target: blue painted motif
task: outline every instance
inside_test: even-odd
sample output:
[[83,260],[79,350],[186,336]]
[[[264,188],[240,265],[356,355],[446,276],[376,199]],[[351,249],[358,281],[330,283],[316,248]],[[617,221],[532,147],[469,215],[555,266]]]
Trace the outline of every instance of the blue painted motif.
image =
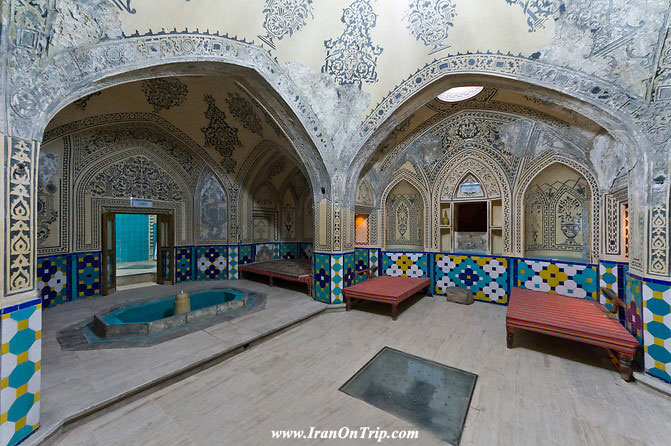
[[411,0],[408,18],[408,28],[417,39],[422,41],[424,45],[432,47],[431,54],[450,47],[447,42],[449,28],[453,26],[453,21],[456,14],[456,8],[453,0]]
[[263,26],[267,34],[264,36],[259,35],[258,37],[274,49],[275,47],[273,39],[281,40],[285,36],[291,36],[305,25],[308,17],[312,17],[313,0],[266,0],[263,12],[265,15]]
[[373,45],[369,30],[376,26],[377,15],[373,10],[369,0],[356,0],[351,5],[344,9],[341,20],[345,25],[345,29],[339,38],[326,40],[324,44],[327,50],[326,59],[321,71],[334,76],[337,82],[342,85],[356,85],[361,89],[363,82],[374,83],[378,80],[376,69],[378,57],[384,49],[379,46]]
[[198,280],[222,280],[227,279],[227,248],[224,246],[214,246],[210,247],[196,247],[196,259],[197,263],[196,278]]

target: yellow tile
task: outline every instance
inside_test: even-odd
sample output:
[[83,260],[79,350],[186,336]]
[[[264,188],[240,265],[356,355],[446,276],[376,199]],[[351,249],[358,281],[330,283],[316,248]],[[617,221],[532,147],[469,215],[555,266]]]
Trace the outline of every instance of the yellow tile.
[[8,414],[6,413],[2,413],[0,416],[0,424],[4,424],[8,419]]
[[40,392],[38,392],[34,394],[34,402],[36,403],[40,401]]
[[2,354],[4,354],[8,353],[9,349],[9,344],[7,343],[3,343],[1,349]]
[[17,356],[17,364],[21,364],[27,361],[28,359],[28,351],[26,351],[18,355]]
[[15,427],[15,432],[23,428],[26,424],[26,417],[24,417],[22,418],[16,422]]
[[653,319],[655,322],[664,323],[664,317],[660,315],[653,314]]
[[35,334],[36,341],[37,340],[41,339],[41,330],[38,330]]
[[664,347],[664,340],[656,338],[654,340],[654,344],[659,346]]
[[8,387],[8,377],[4,378],[0,381],[0,388],[4,389]]
[[27,391],[28,384],[27,383],[23,385],[16,389],[16,397],[18,398],[25,394]]
[[10,317],[10,314],[8,313],[4,314],[0,317],[3,319],[6,319]]
[[24,330],[28,328],[28,323],[29,323],[28,319],[26,319],[18,322],[18,331],[20,331]]
[[37,371],[41,369],[41,360],[39,361],[37,361],[35,365],[35,370]]

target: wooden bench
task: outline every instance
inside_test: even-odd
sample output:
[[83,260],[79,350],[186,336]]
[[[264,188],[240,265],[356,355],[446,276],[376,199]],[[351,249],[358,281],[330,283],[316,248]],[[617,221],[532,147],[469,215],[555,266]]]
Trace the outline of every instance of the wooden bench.
[[357,274],[365,274],[370,278],[364,282],[345,288],[343,292],[346,302],[346,310],[350,311],[352,307],[352,301],[365,300],[386,303],[392,306],[391,316],[393,320],[397,320],[398,308],[399,303],[423,289],[426,288],[428,293],[430,286],[430,278],[424,278],[397,277],[387,276],[369,277],[377,270],[377,266],[358,272]]
[[631,362],[639,343],[619,322],[616,317],[619,307],[625,304],[609,290],[603,291],[613,302],[613,308],[609,311],[602,305],[595,301],[518,288],[512,289],[506,317],[507,347],[512,349],[514,340],[514,330],[518,328],[572,340],[605,348],[612,362],[624,380],[631,381]]

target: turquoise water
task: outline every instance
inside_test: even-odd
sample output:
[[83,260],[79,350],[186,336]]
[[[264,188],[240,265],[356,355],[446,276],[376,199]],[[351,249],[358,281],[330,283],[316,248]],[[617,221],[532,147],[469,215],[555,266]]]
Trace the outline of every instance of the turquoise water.
[[[112,325],[121,324],[146,323],[169,317],[174,315],[174,308],[175,296],[156,300],[151,302],[124,307],[113,312],[107,315],[102,318],[105,322]],[[191,309],[192,311],[240,299],[244,297],[244,293],[239,291],[227,289],[217,289],[197,292],[190,294]]]

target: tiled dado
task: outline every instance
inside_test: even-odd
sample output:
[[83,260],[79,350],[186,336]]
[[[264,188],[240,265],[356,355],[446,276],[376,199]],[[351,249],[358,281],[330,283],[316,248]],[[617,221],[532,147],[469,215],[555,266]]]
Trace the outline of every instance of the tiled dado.
[[[378,267],[378,271],[375,271],[371,276],[375,276],[379,275],[380,249],[376,248],[356,248],[354,254],[355,272],[357,272],[374,267]],[[367,279],[367,275],[363,274],[355,274],[355,283],[361,283]]]
[[314,253],[313,260],[314,288],[314,298],[322,302],[332,304],[338,304],[344,302],[343,294],[342,293],[343,289],[355,283],[355,252],[334,254],[326,253]]
[[530,259],[517,259],[516,283],[518,287],[568,296],[572,297],[598,299],[598,287],[599,283],[597,265],[591,264],[557,262],[553,261]]
[[101,252],[91,252],[89,253],[78,253],[40,257],[37,262],[37,287],[44,309],[75,300],[93,297],[101,294]]
[[430,254],[423,252],[383,252],[381,253],[382,263],[382,275],[402,277],[430,277],[429,260]]
[[647,373],[671,384],[671,282],[657,280],[638,277],[632,274],[628,274],[629,278],[633,279],[633,286],[640,282],[640,288],[642,301],[643,325],[644,366]]
[[435,254],[433,281],[434,293],[440,295],[446,294],[446,287],[470,288],[476,300],[501,304],[507,304],[512,282],[512,276],[508,258],[469,256],[445,254]]
[[0,444],[14,446],[31,434],[39,425],[41,365],[41,336],[42,324],[41,315],[42,307],[41,298],[2,309],[2,324],[0,332],[2,351],[0,362]]

